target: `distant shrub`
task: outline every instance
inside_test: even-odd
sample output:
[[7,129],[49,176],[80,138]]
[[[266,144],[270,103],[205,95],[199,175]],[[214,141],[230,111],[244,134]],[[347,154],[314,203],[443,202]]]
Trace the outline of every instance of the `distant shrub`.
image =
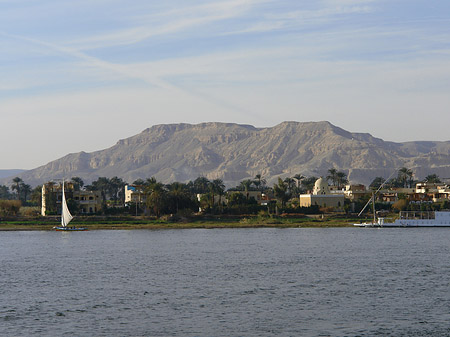
[[21,207],[19,211],[19,214],[22,216],[31,217],[40,215],[40,208],[38,207]]
[[22,204],[21,201],[17,200],[0,200],[0,216],[17,216],[17,214],[18,214]]
[[408,206],[408,201],[405,199],[399,199],[399,200],[395,202],[392,206],[392,208],[398,211],[405,211]]

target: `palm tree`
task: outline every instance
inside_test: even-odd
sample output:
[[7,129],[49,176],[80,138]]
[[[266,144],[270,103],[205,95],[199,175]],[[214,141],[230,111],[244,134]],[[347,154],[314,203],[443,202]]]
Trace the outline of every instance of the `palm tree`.
[[72,177],[71,180],[72,183],[74,188],[74,191],[80,191],[80,190],[84,185],[84,184],[83,180],[79,177]]
[[23,180],[21,178],[17,177],[16,177],[12,180],[15,185],[13,185],[11,189],[16,191],[17,198],[18,200],[20,199],[21,191],[21,185],[23,184]]
[[22,200],[25,204],[26,203],[29,193],[31,193],[32,190],[30,185],[22,183],[21,186],[21,192]]
[[240,182],[240,186],[242,187],[245,192],[247,201],[248,201],[249,197],[249,188],[250,190],[252,183],[253,185],[253,181],[249,179],[248,179]]
[[318,178],[314,176],[310,176],[312,177],[305,178],[302,182],[303,185],[306,190],[309,191],[313,190],[315,183],[316,182]]
[[207,193],[209,189],[209,185],[210,181],[205,177],[201,176],[194,180],[193,185],[194,193],[198,194],[202,194]]
[[325,178],[328,180],[330,180],[333,186],[336,186],[337,180],[337,175],[338,171],[334,168],[332,168],[328,170],[328,176]]
[[214,195],[216,192],[219,196],[219,205],[221,205],[221,198],[224,193],[225,187],[223,180],[219,179],[215,179],[209,184],[210,188],[210,191],[212,195],[212,199],[211,208],[215,207],[214,206]]
[[405,189],[407,186],[408,180],[409,182],[409,187],[411,187],[412,181],[413,171],[405,167],[403,167],[399,169],[398,174],[398,179],[403,182]]
[[425,177],[425,181],[429,183],[441,183],[441,181],[438,175],[434,174],[431,174]]
[[141,186],[145,185],[145,181],[144,180],[139,178],[140,179],[135,180],[132,184],[136,186]]
[[155,177],[150,177],[152,178],[147,178],[143,185],[147,186],[147,187],[157,183],[157,181]]
[[31,197],[31,201],[34,205],[38,205],[41,206],[42,204],[42,185],[38,185],[40,186],[36,186],[32,191]]
[[290,198],[290,194],[288,190],[288,185],[280,178],[278,178],[278,184],[275,184],[273,188],[274,194],[276,198],[280,200],[282,204],[282,208],[284,208],[286,203]]
[[299,173],[295,175],[294,176],[293,178],[297,180],[297,189],[300,190],[301,182],[301,181],[306,178],[301,174]]
[[8,187],[4,185],[0,185],[0,201],[1,199],[5,200],[10,199],[10,194],[9,189]]
[[179,205],[182,201],[187,195],[187,188],[185,184],[179,182],[175,182],[167,186],[169,190],[169,195],[175,202],[176,209],[176,213],[178,213],[179,209]]
[[343,172],[337,172],[336,174],[336,178],[337,184],[339,189],[343,187],[341,186],[344,185],[348,183],[347,175]]
[[106,206],[107,196],[110,191],[110,181],[108,178],[104,177],[100,177],[95,181],[93,181],[91,185],[86,186],[86,190],[91,191],[98,191],[101,193],[102,199],[102,206],[103,210],[106,210]]
[[152,209],[155,215],[159,218],[163,210],[167,205],[166,200],[167,202],[167,193],[162,183],[157,182],[149,186],[148,186],[146,190],[146,194],[148,195],[147,200],[147,206]]
[[287,185],[288,190],[291,195],[293,191],[293,187],[295,186],[295,180],[294,178],[286,177],[284,180],[284,181]]
[[372,189],[377,190],[385,181],[386,180],[382,177],[376,177],[371,183],[369,186]]
[[254,179],[253,183],[258,190],[260,186],[261,187],[261,191],[263,190],[263,186],[266,184],[266,180],[263,178],[261,174],[257,174]]
[[109,180],[109,188],[110,194],[113,200],[116,201],[120,199],[120,200],[124,200],[124,188],[126,184],[122,179],[115,176]]

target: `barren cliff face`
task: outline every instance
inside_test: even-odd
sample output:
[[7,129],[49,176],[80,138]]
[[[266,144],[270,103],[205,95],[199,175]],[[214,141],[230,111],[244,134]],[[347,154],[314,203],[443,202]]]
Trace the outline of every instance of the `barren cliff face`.
[[292,176],[298,173],[317,176],[324,175],[332,167],[348,173],[350,181],[368,184],[376,176],[387,176],[399,167],[406,166],[423,174],[430,172],[439,174],[443,177],[450,176],[450,142],[421,142],[399,143],[386,142],[366,134],[350,133],[327,122],[311,122],[307,123],[285,122],[270,128],[257,128],[247,125],[220,123],[157,125],[145,130],[139,134],[120,141],[111,148],[91,153],[70,154],[41,167],[21,174],[22,179],[34,185],[58,178],[70,178],[77,175],[87,182],[102,176],[110,177],[118,176],[129,182],[142,178],[154,177],[164,182],[192,180],[202,175],[210,179],[222,178],[228,186],[237,185],[240,180],[252,178],[257,174],[261,174],[271,183],[279,177]]

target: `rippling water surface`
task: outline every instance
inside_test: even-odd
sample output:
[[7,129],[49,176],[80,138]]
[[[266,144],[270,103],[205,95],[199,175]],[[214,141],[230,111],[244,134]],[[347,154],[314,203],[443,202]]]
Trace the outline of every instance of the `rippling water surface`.
[[0,232],[0,336],[165,336],[169,335],[192,336],[372,336],[376,335],[437,336],[450,336],[450,229],[377,229],[332,228],[328,229],[254,229],[97,231],[66,233],[62,232]]

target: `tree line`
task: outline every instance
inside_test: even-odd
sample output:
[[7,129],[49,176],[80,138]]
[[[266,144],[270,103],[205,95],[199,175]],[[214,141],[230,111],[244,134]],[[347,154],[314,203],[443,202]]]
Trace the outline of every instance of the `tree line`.
[[[100,192],[102,205],[102,213],[126,212],[137,214],[148,213],[158,217],[164,214],[176,214],[180,212],[196,212],[200,208],[206,212],[214,214],[228,213],[232,214],[255,213],[262,209],[272,210],[276,208],[282,210],[299,208],[298,195],[312,191],[318,177],[312,176],[307,177],[297,173],[293,177],[278,178],[277,182],[271,187],[267,185],[267,181],[261,174],[257,174],[253,179],[247,179],[242,181],[236,186],[227,190],[222,179],[210,180],[202,176],[186,183],[176,182],[165,184],[157,181],[154,177],[146,179],[139,179],[132,182],[143,194],[146,201],[144,205],[138,204],[124,205],[125,189],[126,182],[118,177],[100,177],[87,186],[80,177],[73,177],[69,182],[75,191],[83,190]],[[3,202],[0,206],[0,214],[14,214],[21,205],[40,207],[42,196],[42,186],[38,186],[33,189],[20,178],[16,177],[12,181],[11,187],[0,185],[0,198]],[[413,171],[404,167],[399,169],[396,177],[386,182],[383,177],[376,177],[368,187],[375,190],[384,183],[386,187],[413,187],[417,181],[413,177]],[[347,174],[330,167],[325,178],[329,184],[337,189],[341,189],[348,183]],[[250,196],[252,191],[258,191],[276,200],[270,206],[260,206],[254,198]],[[438,183],[442,181],[435,173],[426,177],[424,181]],[[70,208],[76,212],[77,204],[72,200],[68,200]],[[201,195],[200,201],[196,195]]]
[[[141,214],[145,212],[158,216],[165,214],[175,214],[181,211],[190,212],[196,212],[200,208],[204,211],[214,214],[227,213],[233,214],[254,213],[268,206],[261,207],[253,197],[249,197],[252,191],[258,191],[274,197],[280,202],[280,208],[288,207],[288,201],[307,191],[312,190],[317,177],[308,177],[298,174],[283,179],[279,178],[277,183],[272,187],[268,186],[266,180],[261,174],[257,174],[253,179],[247,179],[242,181],[236,186],[227,190],[222,179],[211,179],[201,176],[187,183],[177,182],[166,184],[158,181],[153,177],[146,179],[140,179],[133,181],[131,185],[136,186],[144,195],[146,201],[145,205],[137,204],[124,205],[125,186],[129,184],[118,177],[109,178],[100,177],[87,186],[80,177],[73,177],[69,182],[75,191],[83,190],[100,192],[102,204],[102,213],[106,214],[110,213],[127,211]],[[33,189],[20,178],[16,177],[12,181],[11,187],[0,185],[0,200],[6,200],[15,201],[14,211],[8,213],[14,213],[18,205],[41,206],[42,198],[42,186],[38,186]],[[77,213],[77,203],[70,199],[70,191],[67,196],[69,207],[73,212]],[[56,197],[46,202],[49,209],[56,214]],[[294,201],[290,207],[298,206]],[[335,179],[330,176],[333,184]],[[55,207],[50,207],[53,202]],[[201,196],[199,201],[197,195]]]
[[369,188],[378,189],[383,183],[386,188],[414,188],[418,182],[435,183],[442,183],[440,177],[436,174],[431,174],[427,176],[422,180],[414,179],[414,174],[412,170],[405,167],[401,167],[397,172],[397,176],[393,178],[388,181],[382,177],[377,177],[373,180],[369,186]]

